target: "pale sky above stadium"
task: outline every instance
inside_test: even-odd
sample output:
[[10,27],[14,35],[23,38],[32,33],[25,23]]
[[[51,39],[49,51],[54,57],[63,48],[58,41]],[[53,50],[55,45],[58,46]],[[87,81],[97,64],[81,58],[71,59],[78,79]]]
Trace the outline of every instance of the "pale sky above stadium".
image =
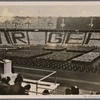
[[17,2],[13,3],[13,2],[8,3],[8,2],[6,3],[0,2],[0,16],[10,16],[8,17],[13,16],[49,16],[56,17],[63,16],[65,17],[70,16],[74,17],[75,16],[100,16],[100,2],[90,2],[92,3],[88,2],[57,2],[59,3],[55,2],[57,3],[53,2],[21,2],[17,3],[19,2],[15,3]]

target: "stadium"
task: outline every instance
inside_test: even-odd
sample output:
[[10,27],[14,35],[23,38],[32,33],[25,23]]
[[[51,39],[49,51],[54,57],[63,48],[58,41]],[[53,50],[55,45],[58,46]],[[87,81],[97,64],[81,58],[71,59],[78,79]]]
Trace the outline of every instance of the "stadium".
[[12,79],[10,81],[11,85],[17,75],[15,73],[22,74],[24,78],[23,82],[23,86],[30,84],[31,88],[27,92],[31,95],[42,95],[44,90],[48,90],[47,94],[52,95],[68,95],[72,94],[74,95],[95,94],[99,94],[100,92],[99,88],[100,84],[100,77],[99,79],[100,73],[100,17],[90,16],[92,17],[37,17],[24,17],[14,16],[16,17],[11,17],[10,20],[4,20],[6,21],[0,23],[0,67],[1,79],[2,81],[2,77],[8,76]]

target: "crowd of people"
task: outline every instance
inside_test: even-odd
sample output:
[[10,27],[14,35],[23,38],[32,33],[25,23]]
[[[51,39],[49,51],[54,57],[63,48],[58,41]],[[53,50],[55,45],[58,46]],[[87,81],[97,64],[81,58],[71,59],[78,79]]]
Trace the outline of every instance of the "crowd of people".
[[9,85],[11,84],[9,83],[11,79],[9,78],[11,77],[3,77],[1,78],[0,87],[0,95],[28,95],[29,94],[28,91],[30,90],[31,86],[30,84],[27,85],[23,87],[22,84],[23,80],[23,76],[20,74],[18,74],[14,81],[14,84],[13,85]]
[[[6,77],[2,77],[2,79],[0,75],[0,95],[29,95],[29,91],[31,87],[31,85],[29,84],[25,85],[24,87],[22,86],[23,78],[22,74],[18,74],[14,81],[14,84],[12,85],[10,85],[10,80],[12,79],[8,76]],[[45,89],[44,90],[42,93],[42,95],[49,95],[50,94],[49,90]]]
[[[0,84],[0,95],[29,95],[29,91],[31,87],[31,86],[32,85],[28,84],[24,86],[22,86],[23,78],[24,77],[20,74],[18,74],[14,81],[14,84],[13,85],[9,85],[11,84],[9,83],[11,79],[10,78],[9,76],[5,77],[2,77],[2,79],[0,75],[0,81],[1,79]],[[64,91],[64,95],[80,95],[80,89],[76,86],[71,86],[70,88],[66,88]],[[51,94],[49,90],[45,89],[44,90],[42,93],[42,95],[50,95]],[[98,92],[95,92],[96,95],[99,95],[100,94],[99,90]],[[91,95],[95,94],[92,92],[89,94]]]
[[65,91],[65,95],[69,95],[73,94],[74,95],[78,95],[79,93],[79,88],[76,86],[71,86],[71,88],[66,88]]
[[[81,94],[80,91],[81,91],[78,86],[72,86],[70,87],[69,87],[65,89],[63,90],[65,91],[60,90],[62,92],[61,95],[62,95],[63,92],[63,96],[64,95],[80,95]],[[87,94],[90,95],[100,95],[100,92],[98,90],[97,92],[95,91],[96,92],[91,91]],[[45,89],[42,93],[42,95],[50,95],[52,94],[48,91],[50,90]],[[55,92],[59,92],[59,90],[56,90]],[[56,93],[56,94],[57,94],[58,93]]]
[[[81,94],[80,91],[79,87],[75,86],[71,86],[70,88],[66,88],[65,91],[65,95],[80,95]],[[100,95],[100,92],[98,90],[97,92],[95,91],[96,92],[91,91],[87,94],[90,95]]]

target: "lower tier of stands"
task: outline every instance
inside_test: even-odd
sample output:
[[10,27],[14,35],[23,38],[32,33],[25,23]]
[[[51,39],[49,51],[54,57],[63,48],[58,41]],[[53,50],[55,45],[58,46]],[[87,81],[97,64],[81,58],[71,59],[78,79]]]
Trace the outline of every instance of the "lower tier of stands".
[[13,61],[13,65],[16,66],[27,66],[35,68],[44,68],[42,69],[46,68],[56,70],[65,70],[74,71],[85,72],[89,72],[96,73],[96,72],[100,73],[100,62],[99,65],[84,65],[80,64],[82,65],[76,64],[74,64],[70,62],[59,61],[49,60],[45,60],[31,59],[24,59],[20,58],[16,59],[17,58],[13,59],[10,59]]
[[[79,57],[81,57],[84,61],[84,56],[85,54],[86,58],[88,57],[86,56],[91,54],[91,52],[89,53],[85,53],[82,51],[86,50],[84,51],[90,51],[96,49],[92,47],[88,48],[90,47],[80,47],[80,49],[82,52],[78,51],[76,53],[76,50],[78,50],[79,46],[75,47],[75,50],[74,49],[74,47],[70,47],[70,50],[68,46],[68,49],[69,51],[64,50],[60,51],[59,52],[57,48],[57,51],[43,50],[42,47],[35,46],[33,47],[21,48],[6,50],[1,50],[0,54],[1,58],[8,59],[12,60],[12,62],[14,66],[27,66],[35,68],[41,68],[45,69],[45,68],[53,70],[64,70],[73,71],[84,72],[91,73],[89,72],[96,73],[100,73],[100,65],[99,58],[94,62],[92,64],[92,60],[89,64],[83,63],[73,62],[74,60],[72,59],[75,59]],[[93,52],[94,55],[99,53]],[[93,58],[94,61],[94,56],[91,59]],[[73,48],[74,51],[72,51]],[[98,54],[97,57],[99,56]],[[88,58],[90,59],[89,56]]]

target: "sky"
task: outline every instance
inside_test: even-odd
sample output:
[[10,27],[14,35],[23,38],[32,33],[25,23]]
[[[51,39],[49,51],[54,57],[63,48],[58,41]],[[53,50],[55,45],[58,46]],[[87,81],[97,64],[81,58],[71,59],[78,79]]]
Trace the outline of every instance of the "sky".
[[25,2],[15,3],[11,2],[13,3],[7,3],[9,2],[6,3],[0,2],[0,16],[6,17],[6,16],[10,17],[15,16],[26,16],[24,17],[28,16],[32,17],[33,16],[46,16],[57,17],[61,16],[65,17],[72,16],[72,17],[76,16],[74,17],[79,16],[77,17],[82,16],[82,17],[85,16],[100,16],[100,2],[90,2],[92,3],[88,2],[57,2],[59,3],[55,2],[57,3],[53,2],[27,2],[29,3]]

